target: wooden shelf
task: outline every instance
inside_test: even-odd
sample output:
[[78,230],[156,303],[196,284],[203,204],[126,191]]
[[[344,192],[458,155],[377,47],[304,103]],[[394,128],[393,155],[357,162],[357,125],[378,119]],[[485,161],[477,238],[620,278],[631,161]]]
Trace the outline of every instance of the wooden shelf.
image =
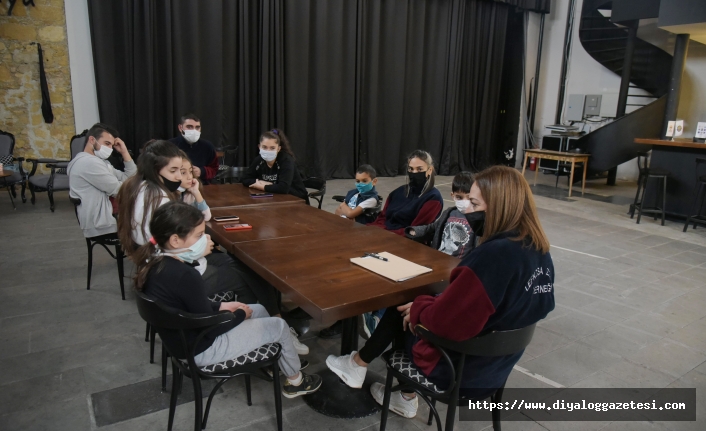
[[640,138],[636,138],[634,141],[635,143],[649,145],[656,145],[676,147],[687,148],[701,149],[706,150],[706,143],[698,143],[690,141],[672,141],[657,139]]

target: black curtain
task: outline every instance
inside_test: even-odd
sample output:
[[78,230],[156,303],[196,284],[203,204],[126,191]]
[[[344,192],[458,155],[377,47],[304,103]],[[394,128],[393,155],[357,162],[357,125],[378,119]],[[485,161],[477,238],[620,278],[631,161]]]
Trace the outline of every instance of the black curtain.
[[114,125],[133,150],[149,139],[174,137],[179,115],[192,111],[202,118],[203,136],[217,146],[240,145],[235,159],[227,163],[246,166],[256,153],[259,133],[273,127],[283,128],[289,137],[301,168],[308,175],[342,178],[353,177],[357,164],[370,163],[383,175],[403,174],[406,155],[417,147],[431,151],[442,175],[465,169],[476,170],[502,161],[502,152],[497,150],[499,100],[504,87],[503,69],[509,44],[505,42],[509,27],[523,21],[511,19],[518,7],[541,0],[394,0],[381,2],[377,0],[259,0],[243,1],[205,0],[199,1],[89,0],[89,14],[101,121]]

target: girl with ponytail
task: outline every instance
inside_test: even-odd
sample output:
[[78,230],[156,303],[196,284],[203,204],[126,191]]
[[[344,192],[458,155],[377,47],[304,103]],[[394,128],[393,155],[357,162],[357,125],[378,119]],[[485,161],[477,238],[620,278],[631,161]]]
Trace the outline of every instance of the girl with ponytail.
[[[206,248],[211,239],[205,232],[205,221],[202,213],[194,207],[180,202],[169,202],[156,210],[149,224],[151,235],[147,242],[138,248],[133,254],[137,268],[134,280],[135,288],[165,306],[193,314],[213,314],[224,310],[234,313],[235,319],[207,333],[195,347],[195,362],[201,367],[237,358],[265,344],[278,343],[282,348],[279,366],[287,378],[282,389],[282,394],[289,399],[314,392],[321,386],[321,378],[315,374],[307,375],[300,371],[301,365],[290,329],[282,318],[270,317],[263,305],[238,302],[212,302],[207,299],[205,283],[199,272],[191,265]],[[157,329],[163,341],[178,358],[185,359],[179,332]],[[198,332],[187,333],[187,343],[191,345],[195,342]]]

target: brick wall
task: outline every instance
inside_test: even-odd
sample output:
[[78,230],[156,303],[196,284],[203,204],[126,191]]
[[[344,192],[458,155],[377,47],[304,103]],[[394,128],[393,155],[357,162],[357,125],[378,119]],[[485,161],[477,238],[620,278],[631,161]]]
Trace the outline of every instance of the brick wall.
[[[12,16],[7,16],[8,1],[0,2],[0,129],[14,134],[16,139],[15,156],[68,159],[70,155],[68,148],[70,139],[75,133],[74,116],[64,6],[64,0],[35,0],[36,7],[25,6],[18,0],[15,5]],[[54,117],[53,124],[44,123],[41,111],[41,96],[37,47],[30,42],[40,42],[43,50],[45,72],[47,78]]]

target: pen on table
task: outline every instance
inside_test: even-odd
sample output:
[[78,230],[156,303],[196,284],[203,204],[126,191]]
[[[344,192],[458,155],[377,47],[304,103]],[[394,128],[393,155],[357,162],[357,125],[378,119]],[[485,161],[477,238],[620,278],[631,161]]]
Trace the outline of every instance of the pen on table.
[[364,257],[371,257],[384,261],[388,261],[388,259],[384,257],[382,257],[374,253],[366,253],[365,252]]

